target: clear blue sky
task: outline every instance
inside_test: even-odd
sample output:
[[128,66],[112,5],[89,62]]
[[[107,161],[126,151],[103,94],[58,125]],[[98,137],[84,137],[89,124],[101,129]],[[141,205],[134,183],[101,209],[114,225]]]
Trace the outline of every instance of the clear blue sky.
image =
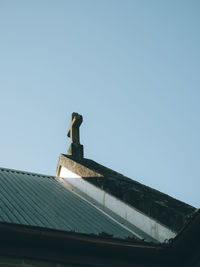
[[0,94],[1,98],[0,113],[1,132],[0,139],[0,166],[54,175],[59,154],[66,153],[69,143],[66,134],[71,113],[75,111],[83,115],[84,121],[81,127],[81,142],[84,146],[85,156],[141,182],[195,206],[200,208],[200,122],[199,118],[200,110],[200,1],[196,0],[130,0],[53,0],[0,0]]

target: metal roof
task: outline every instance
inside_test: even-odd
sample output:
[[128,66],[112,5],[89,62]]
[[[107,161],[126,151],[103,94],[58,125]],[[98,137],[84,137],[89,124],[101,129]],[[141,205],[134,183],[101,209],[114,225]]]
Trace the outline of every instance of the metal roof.
[[81,233],[92,234],[108,233],[116,237],[124,238],[129,236],[134,236],[132,232],[109,216],[97,209],[87,201],[82,198],[78,194],[71,191],[64,186],[54,177],[31,173],[0,168],[0,222],[4,222],[25,225],[35,226],[59,230],[69,231],[73,231]]

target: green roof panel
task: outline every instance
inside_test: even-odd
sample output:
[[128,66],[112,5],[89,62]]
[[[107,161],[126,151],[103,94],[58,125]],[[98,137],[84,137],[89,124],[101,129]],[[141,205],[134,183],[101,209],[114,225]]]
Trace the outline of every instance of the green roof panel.
[[117,237],[123,238],[133,236],[133,233],[99,210],[76,194],[71,191],[64,186],[54,177],[0,168],[0,222],[4,222],[48,228],[57,230],[72,231],[89,234],[94,234],[98,235],[102,233],[107,233]]

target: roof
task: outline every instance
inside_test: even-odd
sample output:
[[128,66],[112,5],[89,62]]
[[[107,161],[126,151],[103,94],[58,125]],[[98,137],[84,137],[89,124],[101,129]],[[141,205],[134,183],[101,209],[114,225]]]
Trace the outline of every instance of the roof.
[[40,260],[40,266],[47,266],[45,262],[41,265],[41,260],[52,261],[70,264],[80,264],[86,266],[135,266],[166,266],[199,266],[200,260],[200,249],[199,245],[200,227],[200,211],[197,211],[193,216],[186,226],[176,237],[176,238],[165,244],[155,244],[132,240],[125,240],[113,238],[107,238],[78,233],[57,231],[50,229],[12,224],[0,223],[0,249],[1,255],[7,255],[8,258],[13,257],[29,258],[33,259]]
[[[199,247],[200,211],[194,212],[185,227],[174,239],[162,244],[151,243],[137,240],[134,238],[125,238],[131,236],[130,232],[121,225],[110,218],[83,199],[81,196],[67,188],[56,177],[26,172],[0,168],[0,246],[2,255],[21,257],[27,257],[42,260],[50,260],[69,263],[69,257],[72,262],[78,263],[77,259],[82,263],[94,265],[92,262],[96,260],[96,267],[101,262],[103,266],[111,266],[110,262],[115,266],[133,266],[137,266],[141,263],[144,266],[172,266],[172,263],[178,266],[184,263],[188,266],[195,266],[200,261],[199,254]],[[78,168],[78,172],[84,172],[86,180],[95,175],[96,178],[101,179],[107,177],[99,170],[95,173],[95,169],[73,162],[72,170]],[[118,238],[112,238],[104,233],[108,233]],[[67,163],[71,162],[69,157]],[[65,156],[60,158],[65,160]],[[187,204],[181,202],[183,206]]]
[[100,235],[103,233],[108,233],[116,237],[122,238],[134,236],[128,229],[102,212],[86,201],[79,195],[64,186],[55,177],[31,173],[1,168],[0,169],[0,222],[32,226],[58,230]]
[[73,172],[79,175],[84,179],[107,192],[128,204],[141,211],[145,214],[153,218],[175,231],[178,232],[183,228],[187,221],[187,217],[191,214],[197,209],[183,202],[171,197],[168,195],[151,188],[129,178],[98,163],[92,160],[84,158],[80,160],[75,159],[71,156],[63,154],[61,154],[59,160],[57,170],[57,174],[58,176],[60,166],[64,166]]

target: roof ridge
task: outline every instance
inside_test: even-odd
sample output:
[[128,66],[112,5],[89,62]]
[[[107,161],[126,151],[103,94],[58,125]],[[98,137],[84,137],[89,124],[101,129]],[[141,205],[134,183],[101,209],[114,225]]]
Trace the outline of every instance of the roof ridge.
[[[170,195],[167,193],[161,191],[143,183],[141,181],[135,180],[138,178],[131,178],[121,173],[103,165],[93,160],[86,158],[84,158],[84,159],[86,163],[86,167],[89,168],[93,169],[95,171],[99,171],[97,172],[103,175],[105,174],[102,169],[106,169],[104,170],[110,172],[110,178],[117,178],[114,175],[118,175],[117,179],[119,179],[122,181],[129,182],[135,185],[141,186],[145,188],[146,189],[159,194],[163,196],[165,196],[169,198],[177,201],[192,207],[194,207],[189,204]],[[87,166],[87,163],[97,165],[95,166]],[[100,166],[100,170],[99,168]],[[113,177],[112,175],[113,174]]]
[[8,168],[0,167],[0,171],[5,171],[14,173],[25,174],[36,176],[41,177],[55,178],[55,176],[42,174],[33,172],[19,170],[13,169]]

